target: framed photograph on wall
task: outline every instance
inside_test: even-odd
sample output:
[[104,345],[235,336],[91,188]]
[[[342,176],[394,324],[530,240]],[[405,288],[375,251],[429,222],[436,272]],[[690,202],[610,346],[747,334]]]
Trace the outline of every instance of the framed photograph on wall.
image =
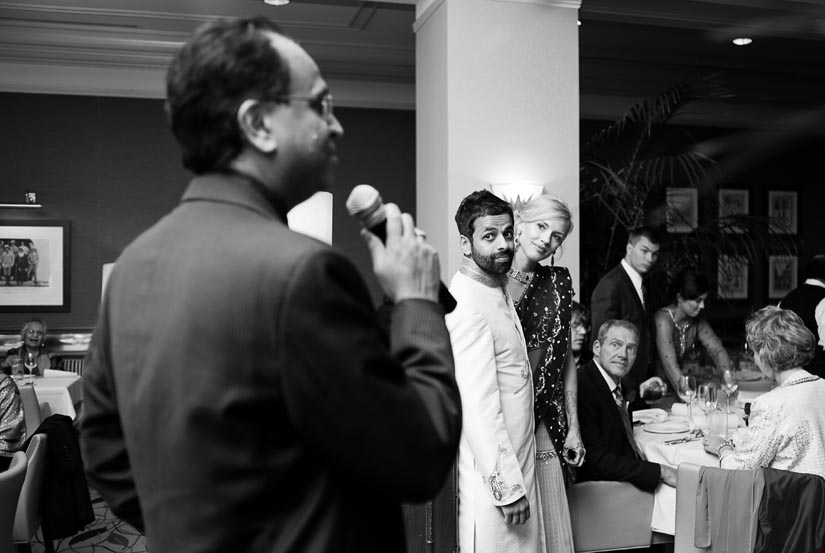
[[718,193],[719,213],[719,221],[720,227],[723,232],[735,232],[740,233],[745,231],[742,228],[737,226],[731,221],[731,217],[749,214],[749,191],[742,189],[720,189]]
[[797,286],[798,270],[798,260],[797,256],[769,256],[768,261],[768,268],[769,272],[768,279],[768,295],[770,299],[781,299]]
[[667,188],[666,195],[667,219],[667,231],[673,233],[690,233],[698,224],[698,194],[696,188]]
[[70,310],[70,223],[66,221],[24,220],[0,220],[0,312],[58,312]]
[[769,199],[768,214],[771,220],[771,228],[773,232],[784,234],[796,234],[798,231],[798,222],[797,215],[798,211],[797,198],[797,192],[793,191],[769,191]]
[[720,299],[748,299],[748,285],[749,267],[748,262],[744,258],[722,255],[718,258],[717,294]]

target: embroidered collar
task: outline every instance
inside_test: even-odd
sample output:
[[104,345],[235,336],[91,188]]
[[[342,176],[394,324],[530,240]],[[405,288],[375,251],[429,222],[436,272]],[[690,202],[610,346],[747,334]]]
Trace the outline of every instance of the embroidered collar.
[[490,288],[503,288],[507,282],[507,274],[496,275],[488,273],[479,268],[472,259],[464,257],[459,272],[472,279]]

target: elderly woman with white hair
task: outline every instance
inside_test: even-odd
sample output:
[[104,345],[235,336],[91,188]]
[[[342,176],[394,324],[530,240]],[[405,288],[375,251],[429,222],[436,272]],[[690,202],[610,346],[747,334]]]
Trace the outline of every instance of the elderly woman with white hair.
[[752,401],[748,427],[736,442],[717,436],[709,436],[704,443],[705,450],[719,456],[720,466],[725,469],[742,469],[771,468],[825,476],[825,381],[802,368],[813,358],[817,340],[798,315],[791,311],[771,306],[757,311],[746,323],[747,342],[754,352],[754,361],[762,373],[776,382],[777,387]]
[[45,341],[47,329],[46,325],[41,319],[33,318],[25,322],[21,330],[21,337],[22,345],[18,348],[10,349],[0,365],[0,370],[6,374],[11,374],[16,367],[25,373],[40,376],[44,375],[46,369],[55,368],[55,363],[45,346]]

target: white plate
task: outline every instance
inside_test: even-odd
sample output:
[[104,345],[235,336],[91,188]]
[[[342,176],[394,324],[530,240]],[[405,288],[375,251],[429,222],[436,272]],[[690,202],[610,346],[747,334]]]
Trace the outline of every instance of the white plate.
[[689,431],[689,426],[687,422],[677,421],[667,421],[669,422],[653,423],[644,425],[642,429],[647,432],[659,434],[671,434],[684,433]]
[[640,423],[645,424],[666,422],[667,418],[667,412],[662,409],[656,408],[651,408],[634,411],[632,415],[634,423]]
[[761,380],[763,378],[763,374],[759,371],[743,370],[735,374],[737,381],[742,382],[749,382]]

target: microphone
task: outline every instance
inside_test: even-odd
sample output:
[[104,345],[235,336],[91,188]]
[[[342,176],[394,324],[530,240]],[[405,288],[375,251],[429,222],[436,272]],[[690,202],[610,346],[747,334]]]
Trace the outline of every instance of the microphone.
[[[353,188],[346,202],[346,207],[349,214],[359,220],[362,226],[377,236],[382,242],[386,243],[386,215],[383,201],[379,193],[374,187],[364,184],[359,184]],[[450,313],[455,309],[457,302],[444,284],[439,282],[438,301],[445,309],[445,313]]]

